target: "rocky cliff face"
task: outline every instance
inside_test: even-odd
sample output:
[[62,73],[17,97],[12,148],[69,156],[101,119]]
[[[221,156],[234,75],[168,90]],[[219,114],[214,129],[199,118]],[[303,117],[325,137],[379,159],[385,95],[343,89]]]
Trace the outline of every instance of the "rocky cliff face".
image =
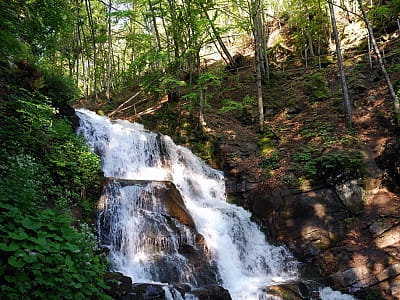
[[[391,142],[376,158],[365,155],[367,174],[363,180],[350,180],[333,186],[325,185],[300,189],[279,189],[272,192],[255,171],[249,172],[250,168],[255,166],[250,153],[234,148],[232,141],[220,142],[219,153],[221,166],[226,170],[228,193],[240,204],[248,208],[266,229],[272,239],[285,244],[303,264],[303,270],[306,277],[330,283],[334,288],[355,294],[363,299],[370,297],[377,299],[400,299],[400,217],[399,212],[400,198],[393,192],[398,191],[397,168],[399,158],[393,156],[396,148]],[[243,140],[235,146],[247,149],[252,146],[252,142]],[[382,182],[389,182],[387,188]]]

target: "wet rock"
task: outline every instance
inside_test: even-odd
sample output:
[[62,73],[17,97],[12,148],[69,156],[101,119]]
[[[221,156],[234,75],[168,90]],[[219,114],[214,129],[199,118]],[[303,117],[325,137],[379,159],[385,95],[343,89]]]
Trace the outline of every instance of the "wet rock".
[[175,284],[177,285],[173,285],[173,288],[180,292],[180,293],[182,296],[183,297],[186,293],[190,292],[192,288],[191,287],[190,285],[186,284]]
[[160,198],[165,201],[166,207],[170,215],[174,217],[179,220],[183,224],[188,226],[195,227],[194,221],[186,207],[180,194],[176,187],[171,181],[166,184],[166,190],[164,191],[161,189],[159,192],[163,194],[164,192],[165,197]]
[[116,272],[110,272],[105,274],[104,279],[107,285],[110,289],[108,291],[108,295],[115,299],[118,299],[128,294],[132,291],[132,281],[130,277],[126,276],[125,277],[122,273]]
[[217,285],[209,285],[196,289],[193,290],[188,293],[196,297],[200,300],[211,300],[209,299],[216,300],[230,300],[232,299],[228,291],[222,287]]
[[164,300],[166,299],[165,294],[165,292],[162,286],[154,284],[142,283],[135,283],[133,286],[132,291],[121,299],[124,300]]
[[154,185],[153,192],[154,190],[154,194],[164,206],[170,216],[176,218],[180,222],[185,225],[189,226],[194,227],[194,221],[186,207],[180,194],[173,182],[167,181],[155,182],[151,181],[139,180],[127,180],[123,179],[109,178],[109,181],[114,181],[119,183],[123,187],[133,185]]
[[377,274],[376,275],[377,280],[380,281],[388,280],[389,279],[397,276],[400,275],[400,264],[398,263],[390,266],[379,273]]
[[335,185],[335,189],[337,194],[342,202],[346,207],[352,214],[357,214],[362,210],[364,197],[364,191],[362,185],[362,180],[351,180],[340,184]]
[[312,281],[295,281],[288,283],[277,285],[267,287],[266,291],[267,295],[270,295],[278,297],[283,300],[294,300],[311,299],[309,300],[315,299],[319,299],[318,285]]

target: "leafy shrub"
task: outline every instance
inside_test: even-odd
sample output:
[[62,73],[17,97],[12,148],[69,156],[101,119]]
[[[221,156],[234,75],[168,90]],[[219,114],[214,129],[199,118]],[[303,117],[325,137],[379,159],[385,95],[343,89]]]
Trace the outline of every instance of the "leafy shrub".
[[222,112],[235,111],[239,111],[244,109],[248,106],[251,106],[255,104],[256,103],[256,99],[253,97],[247,95],[247,96],[244,97],[242,102],[239,102],[229,99],[224,100],[223,105],[223,106],[221,109]]
[[303,149],[303,151],[298,153],[294,158],[298,170],[300,170],[308,178],[325,182],[332,185],[345,182],[351,179],[361,178],[365,173],[361,153],[357,152],[339,153],[332,153],[325,155],[318,155],[316,150],[315,152]]
[[304,93],[310,97],[310,102],[317,102],[326,99],[329,95],[329,91],[326,79],[324,78],[322,73],[317,72],[312,74],[311,74],[304,77],[304,83],[303,87]]
[[41,71],[43,75],[45,81],[44,85],[40,90],[40,92],[46,95],[52,100],[52,105],[58,108],[60,107],[64,107],[65,105],[78,98],[79,94],[79,90],[76,86],[73,78],[65,76],[60,72],[50,72],[45,69]]
[[0,299],[77,299],[106,298],[104,290],[106,289],[103,278],[106,268],[100,256],[96,255],[96,243],[89,227],[81,221],[73,219],[71,210],[81,211],[80,216],[90,219],[101,181],[99,158],[90,152],[81,139],[74,134],[71,124],[58,113],[52,105],[55,95],[45,95],[36,90],[28,91],[10,79],[7,90],[0,96],[0,141],[2,145],[0,152]]
[[259,166],[265,169],[269,170],[273,170],[278,169],[280,165],[279,164],[281,158],[278,151],[272,151],[272,152],[267,155],[267,156],[262,158],[260,163]]
[[6,203],[0,203],[1,211],[0,220],[2,225],[0,231],[1,240],[0,245],[0,275],[3,279],[0,292],[0,297],[4,299],[28,299],[32,298],[43,299],[86,299],[96,297],[100,299],[106,298],[103,294],[105,286],[101,276],[105,271],[105,266],[101,264],[94,251],[94,239],[85,231],[79,232],[69,225],[72,221],[71,217],[65,214],[58,214],[50,209],[32,211],[28,214],[24,213],[18,208]]

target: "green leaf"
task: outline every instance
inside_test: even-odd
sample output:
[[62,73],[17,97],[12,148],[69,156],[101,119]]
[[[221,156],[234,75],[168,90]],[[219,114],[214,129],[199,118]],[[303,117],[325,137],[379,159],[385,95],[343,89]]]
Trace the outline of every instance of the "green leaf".
[[23,260],[18,258],[14,256],[10,256],[12,257],[9,257],[8,262],[11,266],[18,268],[22,268],[24,266],[24,262]]
[[24,261],[28,263],[32,263],[36,261],[37,260],[37,256],[34,254],[30,253],[29,255],[24,255],[23,257]]
[[19,247],[19,245],[14,242],[12,242],[8,245],[5,243],[0,243],[0,250],[8,252],[12,252],[16,251]]
[[40,228],[41,224],[40,223],[32,222],[32,220],[28,218],[24,218],[26,219],[23,219],[21,223],[25,228],[35,230],[39,228]]
[[9,232],[8,235],[15,240],[24,240],[28,239],[28,235],[23,231],[18,231],[20,232]]

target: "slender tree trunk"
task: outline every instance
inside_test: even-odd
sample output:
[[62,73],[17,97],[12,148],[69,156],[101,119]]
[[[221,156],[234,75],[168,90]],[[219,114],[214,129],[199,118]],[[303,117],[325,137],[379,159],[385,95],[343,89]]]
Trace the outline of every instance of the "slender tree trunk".
[[95,36],[95,31],[93,17],[91,5],[90,0],[85,0],[85,4],[90,28],[90,32],[93,50],[93,92],[95,96],[95,100],[97,100],[98,96],[98,84],[97,63],[97,52]]
[[156,45],[157,51],[160,51],[161,49],[161,41],[157,25],[155,11],[151,0],[148,1],[149,8],[151,12],[152,24],[152,30],[154,34],[155,38]]
[[252,3],[253,25],[254,27],[253,32],[255,45],[256,73],[257,97],[258,102],[259,122],[259,128],[262,133],[264,126],[264,113],[263,105],[262,82],[261,62],[260,56],[262,47],[262,43],[260,33],[260,28],[256,28],[259,24],[261,9],[261,5],[260,0],[254,0]]
[[[201,82],[199,82],[199,123],[201,127],[204,127],[206,124],[204,118],[204,113],[203,115],[204,107],[204,101],[205,103],[203,87]],[[201,77],[200,58],[199,51],[197,54],[197,59],[196,59],[198,67],[198,74],[199,78]]]
[[350,127],[352,124],[352,108],[349,97],[347,85],[344,68],[342,60],[342,56],[340,46],[340,42],[337,28],[336,23],[335,15],[332,2],[330,1],[328,2],[330,11],[331,19],[335,41],[338,60],[338,64],[341,80],[345,107],[346,111],[347,121]]
[[112,50],[111,21],[112,0],[109,0],[108,5],[107,12],[108,10],[108,22],[107,20],[108,26],[108,46],[107,65],[106,85],[106,98],[109,102],[110,98],[110,94],[111,74],[111,68],[112,54]]
[[394,89],[389,76],[384,65],[384,63],[374,36],[373,30],[368,19],[365,9],[362,3],[362,0],[358,0],[363,17],[368,30],[372,45],[376,54],[377,55],[380,66],[383,73],[388,86],[389,90],[394,102],[394,108],[396,121],[398,126],[400,126],[400,105],[399,100]]
[[265,73],[267,81],[270,81],[270,69],[268,56],[267,49],[268,29],[269,28],[265,25],[267,24],[265,20],[265,15],[263,12],[262,17],[262,40],[262,44],[261,51],[262,49],[262,54],[264,57],[264,68],[266,72],[267,73]]
[[212,32],[222,50],[229,62],[229,65],[233,67],[235,67],[235,63],[229,51],[225,45],[220,35],[214,25],[206,9],[203,4],[200,4],[201,8],[202,8],[203,12],[207,19],[209,23],[212,30]]
[[369,33],[367,37],[368,45],[368,56],[370,68],[372,68],[373,64],[372,63],[371,46],[371,39]]

